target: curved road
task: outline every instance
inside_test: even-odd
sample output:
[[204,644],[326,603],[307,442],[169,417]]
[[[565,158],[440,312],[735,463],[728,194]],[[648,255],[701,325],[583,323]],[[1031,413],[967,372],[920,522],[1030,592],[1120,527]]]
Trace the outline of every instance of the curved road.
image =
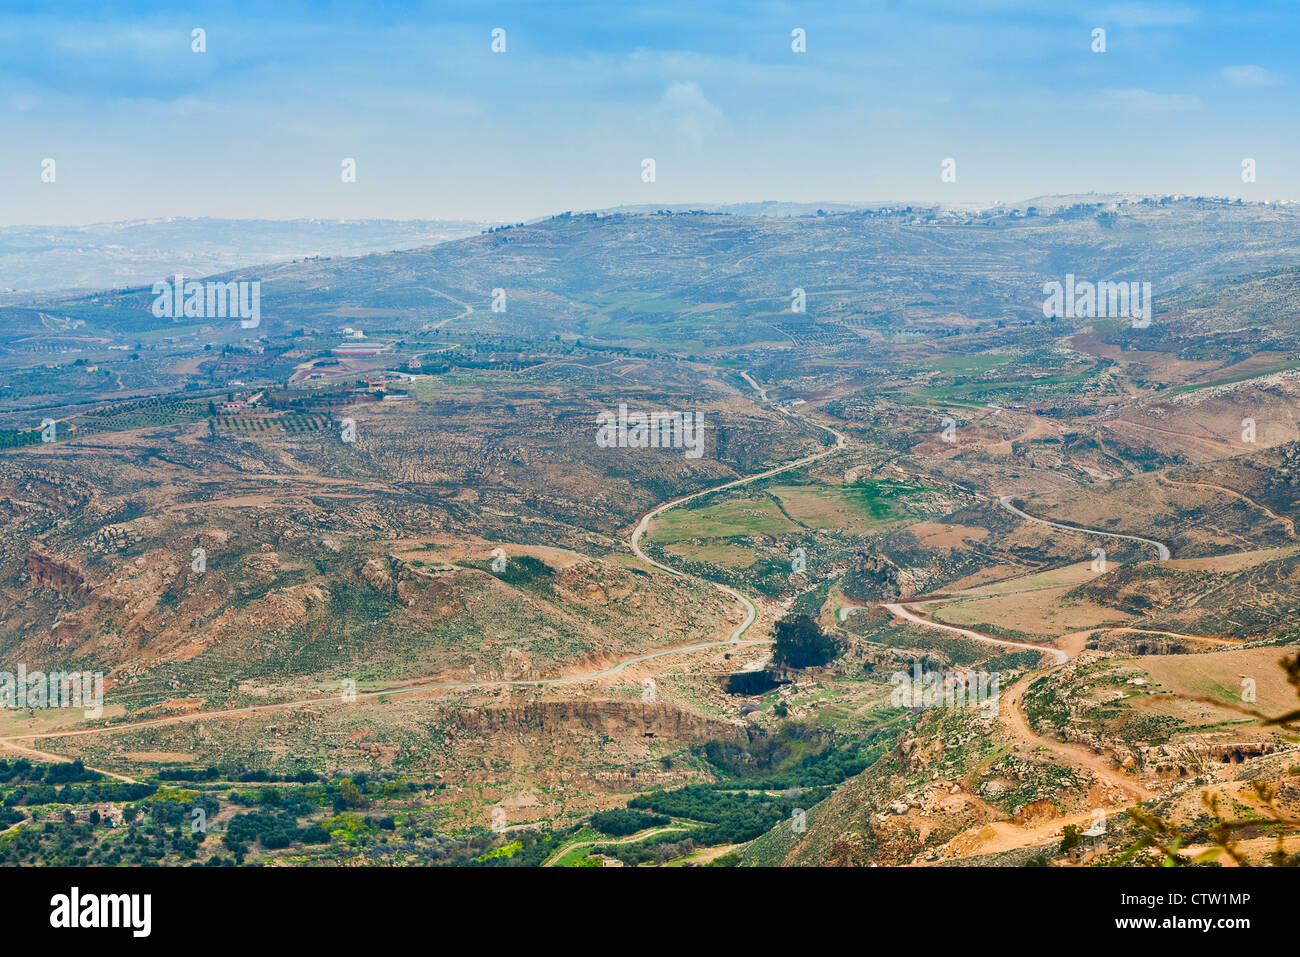
[[578,848],[638,843],[663,834],[673,832],[687,832],[687,828],[679,826],[664,826],[637,833],[621,839],[594,840],[579,842],[563,846],[558,849],[547,859],[543,862],[542,867],[553,867],[562,858]]
[[[1127,802],[1115,811],[1155,797],[1155,793],[1113,766],[1111,762],[1082,745],[1048,738],[1033,730],[1022,708],[1021,698],[1031,683],[1027,677],[1000,693],[999,717],[1011,737],[1033,747],[1044,748],[1069,765],[1091,773],[1125,795]],[[1016,825],[1008,820],[996,821],[975,830],[981,838],[977,842],[951,855],[952,860],[1047,843],[1057,840],[1066,824],[1081,826],[1092,819],[1094,812],[1056,818],[1030,827]],[[1069,656],[1059,649],[1000,639],[971,630],[948,625],[914,615],[901,603],[887,603],[882,606],[899,617],[922,626],[961,634],[990,644],[1035,650],[1053,655],[1056,662],[1042,673],[1048,673],[1068,662]]]
[[431,328],[436,329],[440,329],[452,320],[464,318],[474,313],[474,307],[453,297],[445,292],[427,287],[423,287],[428,291],[444,298],[462,307],[465,311],[462,313],[445,318],[433,324]]
[[946,624],[915,615],[902,603],[887,603],[882,606],[896,616],[925,627],[954,633],[986,643],[1025,650],[1029,650],[1051,655],[1055,658],[1056,664],[1064,664],[1069,658],[1063,651],[1052,647],[992,637],[973,630]]
[[1216,490],[1243,502],[1267,515],[1272,520],[1282,525],[1286,528],[1288,536],[1293,539],[1297,537],[1297,531],[1293,520],[1284,516],[1280,515],[1254,499],[1239,491],[1225,486],[1212,483],[1183,481],[1170,478],[1167,473],[1162,473],[1157,476],[1158,481],[1181,487],[1198,487]]
[[[1043,652],[1054,656],[1058,665],[1066,662],[1069,658],[1064,652],[1054,648],[992,637],[973,630],[946,624],[916,615],[906,607],[908,603],[904,602],[886,603],[882,606],[896,616],[922,626],[958,634],[989,644]],[[1004,495],[999,498],[1000,506],[1024,520],[1068,531],[1140,542],[1155,547],[1160,561],[1169,560],[1171,555],[1169,548],[1163,543],[1139,536],[1093,529],[1046,520],[1030,515],[1011,503],[1018,495]],[[1052,585],[1022,591],[1042,590],[1059,587]],[[997,594],[1014,594],[1018,592],[994,593]]]
[[[692,577],[649,556],[640,548],[640,540],[647,531],[651,521],[668,510],[701,497],[761,480],[814,462],[844,448],[846,443],[844,435],[833,429],[815,422],[790,415],[831,434],[837,440],[835,445],[822,451],[774,468],[680,497],[662,504],[642,516],[631,536],[629,543],[632,550],[641,560],[658,569],[679,577]],[[714,582],[714,586],[735,599],[746,609],[745,619],[729,639],[729,643],[736,643],[757,618],[757,609],[751,600],[738,591],[729,586]]]
[[748,371],[741,371],[740,376],[759,393],[761,401],[768,401],[767,391],[762,387],[753,379]]
[[1013,495],[1000,496],[999,503],[1003,508],[1023,519],[1063,530],[1104,537],[1123,539],[1147,544],[1156,548],[1160,561],[1169,560],[1171,556],[1170,549],[1163,543],[1145,537],[1099,530],[1061,523],[1033,517],[1010,503],[1019,496]]
[[[1011,736],[1032,746],[1045,748],[1072,766],[1092,773],[1125,795],[1127,800],[1134,803],[1152,799],[1157,794],[1112,766],[1107,759],[1078,744],[1058,741],[1039,734],[1033,730],[1021,706],[1021,698],[1029,685],[1029,680],[1022,680],[1002,694],[1005,707],[999,709],[1000,716]],[[1066,823],[1081,824],[1090,818],[1090,814],[1055,819],[1032,828],[1018,827],[1004,820],[990,824],[993,836],[954,856],[960,858],[1015,848],[1031,846],[1054,840]],[[1049,672],[1069,661],[1069,655],[1059,649],[996,638],[973,630],[942,623],[916,615],[902,602],[881,604],[895,616],[920,626],[962,635],[988,644],[1039,651],[1054,656],[1055,662]],[[1001,506],[1026,520],[1071,531],[1136,541],[1155,546],[1161,561],[1170,559],[1169,549],[1162,543],[1142,537],[1083,528],[1036,518],[1009,504],[1017,496],[1007,495],[1000,498]]]

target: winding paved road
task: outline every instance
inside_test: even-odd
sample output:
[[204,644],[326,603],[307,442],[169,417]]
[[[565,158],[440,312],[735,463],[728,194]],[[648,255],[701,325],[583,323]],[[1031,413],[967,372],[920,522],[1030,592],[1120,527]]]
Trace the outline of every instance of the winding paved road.
[[1099,530],[1042,519],[1028,514],[1010,503],[1019,496],[1013,495],[1003,495],[999,500],[1000,505],[1005,509],[1023,519],[1063,530],[1098,536],[1130,540],[1150,545],[1156,548],[1160,561],[1169,560],[1171,556],[1170,549],[1163,543],[1139,536]]
[[[792,418],[797,418],[834,436],[837,444],[827,449],[771,469],[680,497],[664,503],[642,516],[633,532],[629,542],[631,549],[641,560],[658,569],[676,576],[686,578],[692,577],[649,556],[641,549],[640,542],[652,520],[670,509],[710,494],[741,486],[785,472],[814,462],[844,448],[846,443],[845,436],[834,429],[786,412]],[[751,600],[738,591],[728,586],[714,582],[714,586],[735,599],[746,609],[745,619],[729,639],[730,643],[736,643],[757,618],[757,609]]]
[[1069,657],[1062,651],[1053,647],[997,638],[969,629],[946,624],[916,615],[907,608],[905,603],[899,603],[887,603],[882,606],[891,613],[908,621],[926,627],[958,634],[981,642],[1024,650],[1030,650],[1053,656],[1056,664],[1064,664]]

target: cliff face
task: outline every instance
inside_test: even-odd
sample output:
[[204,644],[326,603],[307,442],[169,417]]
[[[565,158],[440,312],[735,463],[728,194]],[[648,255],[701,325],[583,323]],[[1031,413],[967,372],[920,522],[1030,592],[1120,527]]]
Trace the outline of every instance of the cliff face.
[[742,739],[745,732],[736,725],[683,710],[664,703],[646,703],[638,701],[544,701],[515,706],[490,707],[459,711],[454,715],[455,725],[467,732],[486,735],[504,732],[555,734],[571,733],[576,730],[594,731],[615,737],[640,736],[701,743],[715,738]]
[[881,600],[893,600],[910,597],[917,592],[913,573],[899,567],[886,556],[874,554],[859,554],[843,579],[842,586],[845,593],[858,600],[864,601]]
[[83,600],[89,593],[89,589],[80,570],[72,564],[34,550],[25,555],[24,568],[34,587],[53,587],[69,600]]

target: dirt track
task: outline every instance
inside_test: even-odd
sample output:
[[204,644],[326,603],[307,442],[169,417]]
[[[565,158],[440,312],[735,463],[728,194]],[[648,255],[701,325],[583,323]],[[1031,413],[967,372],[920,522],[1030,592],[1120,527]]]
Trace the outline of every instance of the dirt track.
[[[1059,741],[1042,736],[1032,729],[1020,702],[1032,679],[1028,675],[1010,689],[999,692],[999,716],[1004,730],[1016,742],[1049,751],[1064,764],[1089,773],[1124,794],[1130,801],[1114,810],[1121,810],[1137,802],[1153,799],[1157,794],[1117,769],[1110,759],[1081,745]],[[963,833],[949,842],[950,860],[1034,846],[1054,840],[1066,825],[1080,826],[1091,822],[1093,811],[1053,818],[1048,821],[1023,827],[1010,821],[997,821]],[[1030,672],[1034,676],[1049,673],[1069,661],[1070,655],[1061,649],[1001,639],[969,629],[940,623],[914,614],[902,603],[887,603],[882,606],[898,617],[920,626],[962,635],[993,645],[1033,650],[1054,655],[1057,664],[1043,672]],[[1076,641],[1070,645],[1076,653],[1079,645]]]

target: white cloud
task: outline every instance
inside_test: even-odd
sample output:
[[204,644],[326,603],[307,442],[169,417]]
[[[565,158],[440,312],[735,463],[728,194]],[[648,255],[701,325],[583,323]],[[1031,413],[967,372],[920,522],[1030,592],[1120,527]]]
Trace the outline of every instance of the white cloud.
[[1197,97],[1186,94],[1168,94],[1139,89],[1107,89],[1100,91],[1101,102],[1106,108],[1124,112],[1145,113],[1155,113],[1194,110],[1199,109],[1201,104]]
[[1199,14],[1196,9],[1182,4],[1171,4],[1134,2],[1113,5],[1098,11],[1102,22],[1130,28],[1161,27],[1186,25],[1197,21]]
[[725,120],[721,111],[710,102],[695,82],[676,82],[671,84],[660,99],[657,109],[668,120],[676,134],[694,146],[700,146],[707,137],[725,126]]
[[59,29],[53,36],[53,46],[60,51],[82,57],[109,57],[116,58],[126,55],[142,61],[153,61],[181,53],[190,54],[190,30],[130,26],[118,28]]
[[1241,65],[1225,67],[1220,71],[1222,77],[1232,85],[1252,87],[1277,85],[1286,79],[1283,75],[1256,65]]

